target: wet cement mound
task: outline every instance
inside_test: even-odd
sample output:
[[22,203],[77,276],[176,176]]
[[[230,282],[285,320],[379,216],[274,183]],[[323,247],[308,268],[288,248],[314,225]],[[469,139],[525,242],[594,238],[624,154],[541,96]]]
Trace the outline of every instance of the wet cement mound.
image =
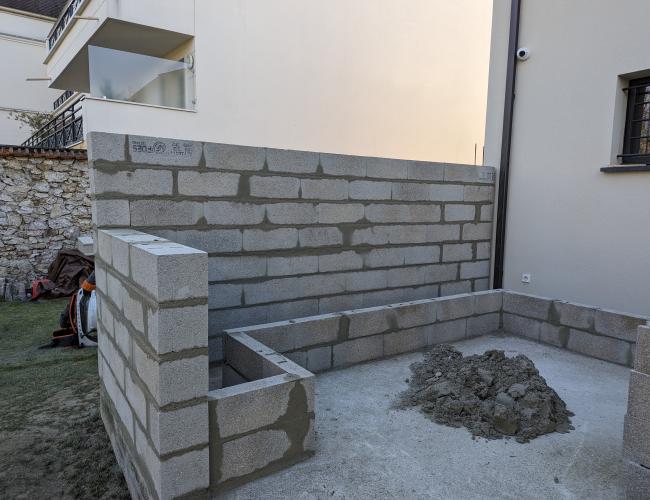
[[401,394],[397,406],[401,408],[417,406],[428,417],[438,423],[454,427],[466,427],[473,435],[491,439],[511,437],[523,443],[542,435],[554,432],[567,432],[572,429],[570,418],[573,414],[555,391],[548,386],[530,359],[522,354],[508,359],[502,351],[492,350],[480,355],[464,356],[452,346],[441,344],[426,353],[423,361],[410,365],[413,375],[405,392]]

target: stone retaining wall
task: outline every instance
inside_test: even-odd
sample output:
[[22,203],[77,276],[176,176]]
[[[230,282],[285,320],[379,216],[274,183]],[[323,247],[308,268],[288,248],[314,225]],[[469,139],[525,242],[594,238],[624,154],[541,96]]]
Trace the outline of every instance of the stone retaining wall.
[[81,234],[91,234],[91,205],[87,164],[84,151],[76,153],[19,149],[0,147],[0,298],[24,300],[30,283],[34,278],[45,277],[49,266],[61,248],[75,248],[77,237]]
[[495,170],[491,168],[348,156],[98,133],[90,133],[87,141],[93,176],[94,206],[98,227],[133,227],[209,252],[210,304],[211,360],[220,361],[224,355],[219,337],[223,329],[336,311],[488,289]]

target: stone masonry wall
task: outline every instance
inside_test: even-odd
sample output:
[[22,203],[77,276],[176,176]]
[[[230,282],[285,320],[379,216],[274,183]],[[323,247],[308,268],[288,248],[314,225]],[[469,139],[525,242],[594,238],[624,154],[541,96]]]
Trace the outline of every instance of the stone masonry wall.
[[9,299],[25,299],[25,289],[34,278],[46,276],[48,267],[61,248],[75,248],[77,236],[91,233],[91,206],[87,163],[84,152],[33,151],[24,149],[0,148],[0,296]]
[[134,227],[209,252],[209,300],[212,361],[223,359],[219,337],[224,329],[329,312],[488,289],[495,172],[493,168],[349,156],[98,133],[91,133],[87,139],[94,194],[94,211],[97,227]]

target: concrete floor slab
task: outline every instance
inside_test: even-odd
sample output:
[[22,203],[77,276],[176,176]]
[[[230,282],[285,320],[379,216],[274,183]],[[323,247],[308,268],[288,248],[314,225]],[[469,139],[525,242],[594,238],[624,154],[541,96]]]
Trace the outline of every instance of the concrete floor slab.
[[481,353],[489,349],[503,349],[508,355],[525,354],[533,360],[542,374],[575,414],[572,422],[576,429],[568,434],[550,434],[523,445],[511,440],[473,440],[468,430],[451,428],[432,423],[417,410],[395,410],[390,408],[397,394],[408,386],[405,381],[410,375],[409,364],[422,358],[421,352],[326,373],[317,377],[316,414],[318,445],[316,456],[286,470],[248,484],[219,497],[234,499],[379,499],[389,498],[412,499],[603,499],[624,498],[619,476],[624,414],[626,410],[629,369],[518,338],[494,335],[455,343],[465,353]]

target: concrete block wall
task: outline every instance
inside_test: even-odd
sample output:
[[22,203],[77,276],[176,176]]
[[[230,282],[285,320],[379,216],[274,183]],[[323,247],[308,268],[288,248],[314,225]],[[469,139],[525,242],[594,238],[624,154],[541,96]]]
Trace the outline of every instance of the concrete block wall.
[[209,300],[212,360],[223,359],[220,335],[224,329],[337,311],[488,289],[495,170],[490,168],[237,146],[157,138],[91,133],[87,139],[96,227],[133,227],[209,253]]
[[206,497],[209,485],[208,366],[208,293],[207,285],[208,257],[206,253],[151,235],[129,229],[100,230],[97,234],[96,275],[98,300],[99,366],[102,417],[133,498],[166,499],[191,496]]

